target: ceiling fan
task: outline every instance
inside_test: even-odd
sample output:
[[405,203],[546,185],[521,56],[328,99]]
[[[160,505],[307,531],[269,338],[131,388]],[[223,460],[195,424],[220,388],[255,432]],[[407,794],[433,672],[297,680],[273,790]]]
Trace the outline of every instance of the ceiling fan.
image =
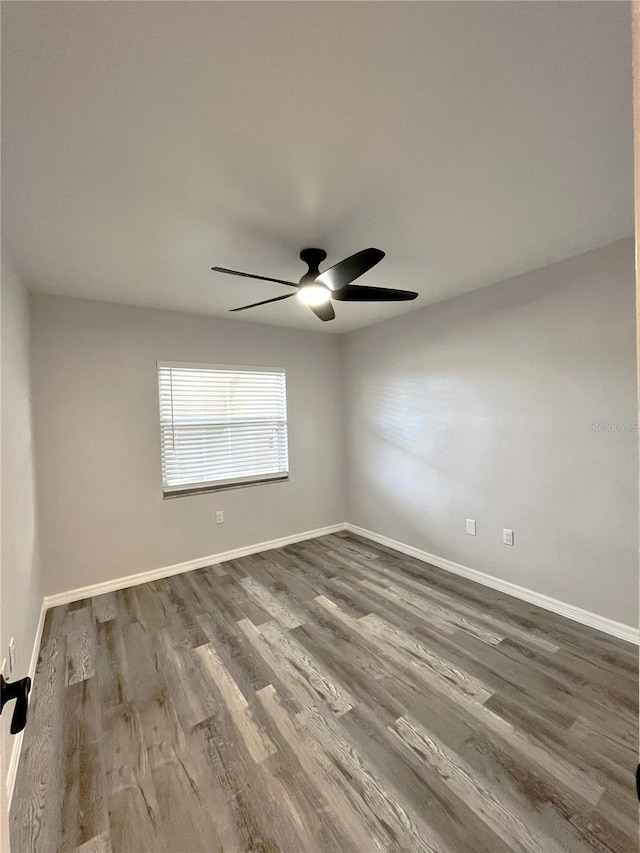
[[247,273],[221,267],[212,267],[212,271],[282,284],[296,288],[297,293],[291,293],[232,309],[233,313],[262,305],[287,299],[295,295],[310,308],[321,321],[333,320],[335,316],[332,300],[352,302],[383,302],[413,300],[418,296],[417,292],[386,288],[354,285],[353,281],[373,267],[384,257],[385,253],[375,248],[367,248],[348,257],[323,272],[319,272],[319,266],[327,256],[325,250],[314,248],[307,248],[300,252],[300,259],[308,265],[308,270],[297,283]]

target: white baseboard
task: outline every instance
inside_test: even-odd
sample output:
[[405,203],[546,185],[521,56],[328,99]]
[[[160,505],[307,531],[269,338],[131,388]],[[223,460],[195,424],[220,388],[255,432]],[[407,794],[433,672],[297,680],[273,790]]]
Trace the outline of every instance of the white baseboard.
[[[14,739],[10,758],[8,764],[6,782],[8,807],[10,807],[13,795],[17,773],[18,766],[24,734],[24,728]],[[31,679],[33,684],[37,665],[44,622],[47,608],[43,599],[32,650],[28,671],[28,675]]]
[[355,525],[348,523],[344,527],[349,531],[449,572],[502,592],[613,636],[636,645],[640,643],[640,631],[636,628],[583,609],[501,579],[437,556]]
[[[575,606],[438,556],[350,523],[346,522],[299,533],[156,569],[44,597],[41,624],[45,610],[51,607],[141,584],[268,550],[341,531],[347,530],[452,573],[497,590],[631,643],[640,644],[640,631],[636,628]],[[38,648],[36,645],[32,658],[33,669],[37,660]]]
[[337,532],[346,529],[344,522],[322,528],[306,531],[288,536],[235,549],[181,563],[168,566],[91,585],[44,597],[44,605],[45,609],[89,597],[111,592],[228,561],[264,551],[283,547],[287,545]]

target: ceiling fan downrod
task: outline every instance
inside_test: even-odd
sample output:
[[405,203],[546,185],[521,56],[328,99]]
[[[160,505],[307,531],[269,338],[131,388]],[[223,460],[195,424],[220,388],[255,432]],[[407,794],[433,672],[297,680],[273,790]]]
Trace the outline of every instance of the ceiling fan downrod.
[[299,284],[301,285],[315,281],[315,280],[320,273],[319,266],[326,258],[327,254],[324,250],[316,248],[307,248],[300,251],[300,259],[307,264],[309,269],[300,279]]

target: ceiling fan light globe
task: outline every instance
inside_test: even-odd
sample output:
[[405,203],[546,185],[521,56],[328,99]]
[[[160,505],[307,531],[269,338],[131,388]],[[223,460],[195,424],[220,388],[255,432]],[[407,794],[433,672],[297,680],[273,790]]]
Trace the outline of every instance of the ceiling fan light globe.
[[312,283],[312,284],[305,285],[300,288],[297,295],[300,300],[306,304],[314,306],[325,304],[330,301],[330,292],[324,285]]

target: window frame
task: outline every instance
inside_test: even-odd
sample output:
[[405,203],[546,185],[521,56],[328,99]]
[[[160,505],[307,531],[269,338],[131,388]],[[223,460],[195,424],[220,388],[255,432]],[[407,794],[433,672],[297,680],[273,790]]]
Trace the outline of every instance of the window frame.
[[[163,499],[171,499],[191,495],[203,494],[272,483],[288,481],[290,472],[288,423],[287,386],[286,370],[283,366],[247,365],[169,361],[157,360],[156,365],[156,374],[158,393],[158,422],[160,429],[161,475]],[[161,377],[160,371],[164,368],[194,370],[249,373],[281,373],[284,380],[284,420],[286,439],[287,471],[274,473],[234,478],[222,481],[206,481],[174,486],[165,486],[164,471],[164,449],[162,433],[163,428],[162,415],[162,404],[160,387]]]

